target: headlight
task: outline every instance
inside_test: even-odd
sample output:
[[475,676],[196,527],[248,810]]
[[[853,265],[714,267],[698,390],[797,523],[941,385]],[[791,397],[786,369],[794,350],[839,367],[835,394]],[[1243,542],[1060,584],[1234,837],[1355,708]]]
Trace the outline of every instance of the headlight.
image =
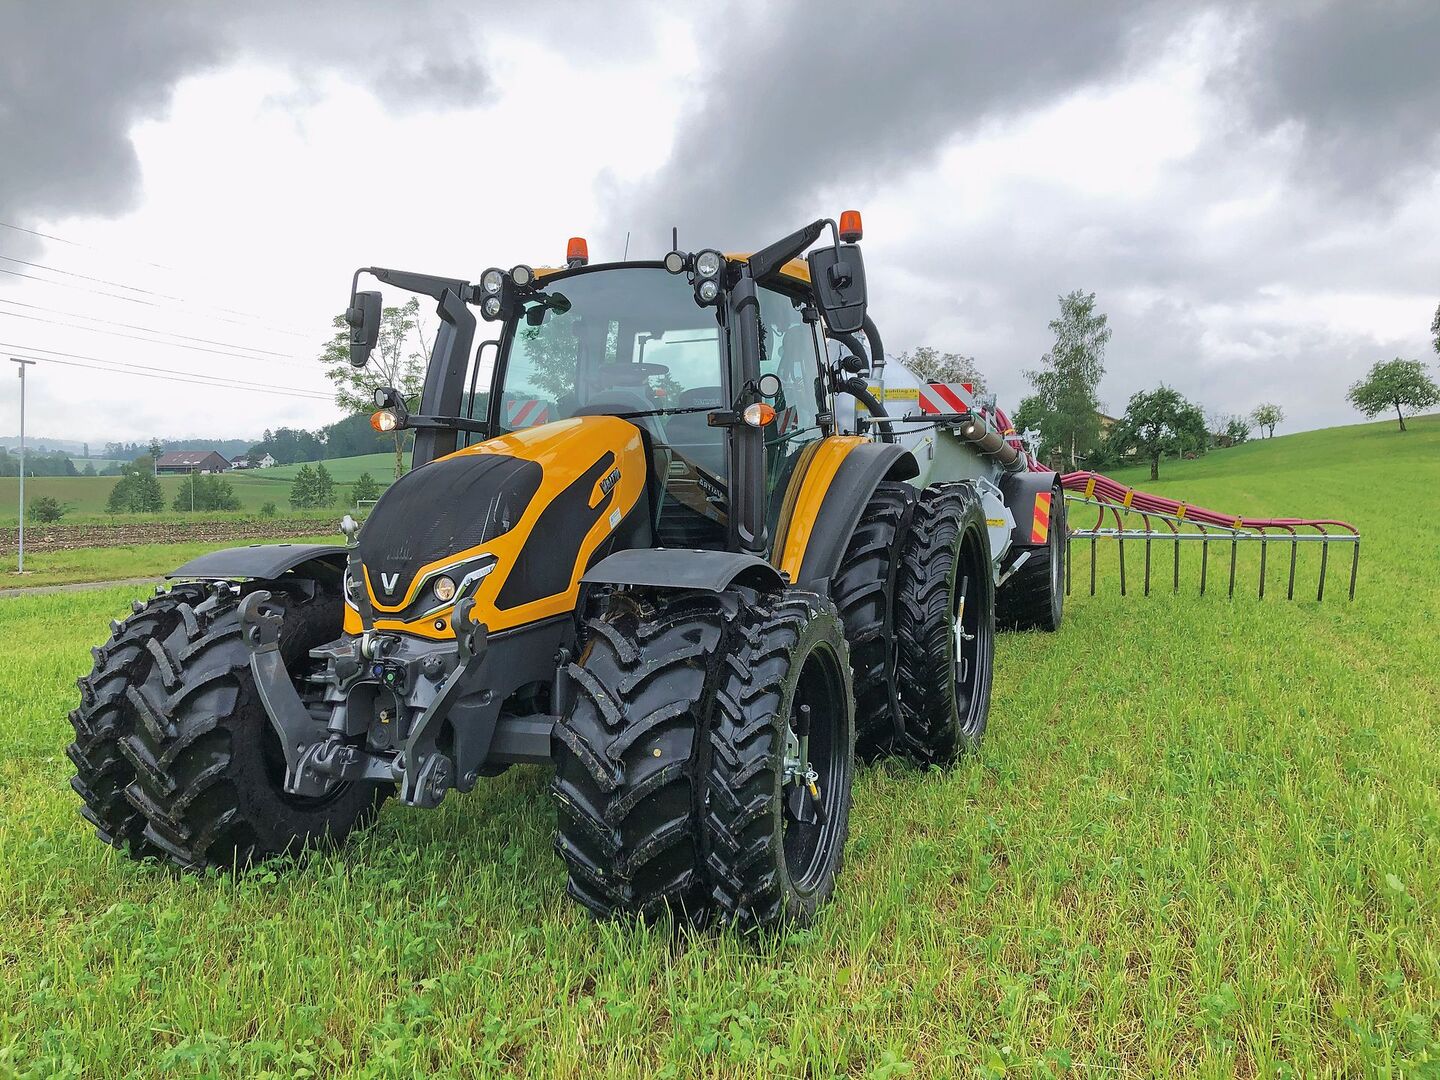
[[499,297],[493,295],[486,298],[482,306],[482,311],[487,319],[496,319],[501,313],[502,303]]
[[743,418],[748,425],[758,428],[766,426],[775,419],[776,411],[772,406],[762,402],[757,402],[749,405],[744,409]]
[[511,278],[515,285],[522,288],[528,287],[534,281],[534,271],[528,266],[521,264],[512,268],[510,272]]
[[490,295],[498,295],[503,288],[504,278],[503,272],[497,268],[486,269],[481,278],[481,288]]
[[708,279],[701,282],[697,291],[700,298],[703,302],[708,303],[714,302],[718,295],[719,287],[716,281],[712,279]]
[[433,581],[432,590],[438,601],[447,602],[453,599],[456,593],[456,583],[451,577],[442,575]]
[[678,251],[671,251],[664,256],[664,266],[667,271],[672,274],[680,274],[685,268],[686,258],[684,254]]
[[695,265],[695,273],[702,278],[713,278],[719,275],[723,263],[723,259],[719,252],[711,250],[703,250],[696,256]]
[[373,413],[371,417],[372,427],[377,431],[384,433],[392,432],[399,427],[399,420],[394,411],[390,409],[383,409]]

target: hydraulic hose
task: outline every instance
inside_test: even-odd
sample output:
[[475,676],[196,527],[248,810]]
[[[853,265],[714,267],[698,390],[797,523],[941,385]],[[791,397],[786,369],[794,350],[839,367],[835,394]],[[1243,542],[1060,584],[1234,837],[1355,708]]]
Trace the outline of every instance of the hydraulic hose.
[[886,363],[883,345],[878,329],[868,314],[864,317],[863,326],[863,331],[869,346],[869,358],[872,371],[878,369],[883,369]]
[[1063,489],[1085,493],[1086,497],[1102,502],[1117,504],[1136,511],[1177,516],[1199,524],[1220,526],[1229,529],[1252,529],[1308,527],[1324,532],[1327,527],[1340,529],[1358,535],[1358,530],[1351,524],[1338,520],[1290,518],[1250,518],[1222,513],[1175,500],[1138,491],[1100,474],[1084,471],[1066,473],[1061,479]]
[[870,392],[867,383],[857,375],[848,379],[842,384],[842,388],[866,406],[867,411],[876,419],[875,424],[881,441],[887,443],[897,442],[893,427],[883,406]]

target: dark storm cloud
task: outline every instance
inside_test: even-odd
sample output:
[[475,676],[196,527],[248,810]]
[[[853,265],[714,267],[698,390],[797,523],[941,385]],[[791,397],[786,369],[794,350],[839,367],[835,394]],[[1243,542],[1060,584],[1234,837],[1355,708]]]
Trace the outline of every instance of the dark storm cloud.
[[1253,10],[1260,26],[1229,86],[1259,126],[1272,129],[1287,123],[1298,124],[1305,151],[1299,164],[1310,181],[1334,183],[1353,195],[1392,190],[1433,166],[1440,143],[1440,4],[1433,0],[1385,0],[1361,5],[1333,0],[1327,3],[1268,4]]
[[[0,10],[0,220],[22,223],[38,216],[77,213],[114,214],[128,209],[138,196],[139,165],[128,134],[136,122],[164,113],[178,80],[242,57],[287,66],[301,83],[332,71],[364,83],[396,109],[479,104],[493,87],[465,23],[457,26],[451,11],[436,4],[407,6],[398,20],[389,6],[333,3],[298,6],[275,3],[230,7],[217,5],[4,0]],[[5,231],[8,252],[22,246],[22,235]]]

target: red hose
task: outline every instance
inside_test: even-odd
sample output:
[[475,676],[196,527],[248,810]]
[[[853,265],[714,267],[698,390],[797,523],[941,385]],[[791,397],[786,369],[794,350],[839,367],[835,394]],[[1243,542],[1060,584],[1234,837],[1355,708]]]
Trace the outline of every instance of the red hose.
[[1086,471],[1063,474],[1061,480],[1064,490],[1079,491],[1100,502],[1142,513],[1168,514],[1199,523],[1231,528],[1262,530],[1273,528],[1293,531],[1293,527],[1309,527],[1323,533],[1329,528],[1341,529],[1358,536],[1358,530],[1352,525],[1340,520],[1289,518],[1249,518],[1223,514],[1216,511],[1132,489],[1106,476]]

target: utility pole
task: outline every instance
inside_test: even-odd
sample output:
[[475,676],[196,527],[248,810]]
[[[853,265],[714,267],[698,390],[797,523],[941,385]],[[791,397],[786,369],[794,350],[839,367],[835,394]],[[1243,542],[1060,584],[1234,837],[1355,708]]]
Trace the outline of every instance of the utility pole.
[[21,382],[20,403],[20,449],[19,472],[19,519],[18,542],[18,573],[24,573],[24,531],[25,497],[24,493],[26,457],[25,434],[25,407],[26,367],[34,365],[35,361],[11,357],[12,361],[19,365],[18,374]]

